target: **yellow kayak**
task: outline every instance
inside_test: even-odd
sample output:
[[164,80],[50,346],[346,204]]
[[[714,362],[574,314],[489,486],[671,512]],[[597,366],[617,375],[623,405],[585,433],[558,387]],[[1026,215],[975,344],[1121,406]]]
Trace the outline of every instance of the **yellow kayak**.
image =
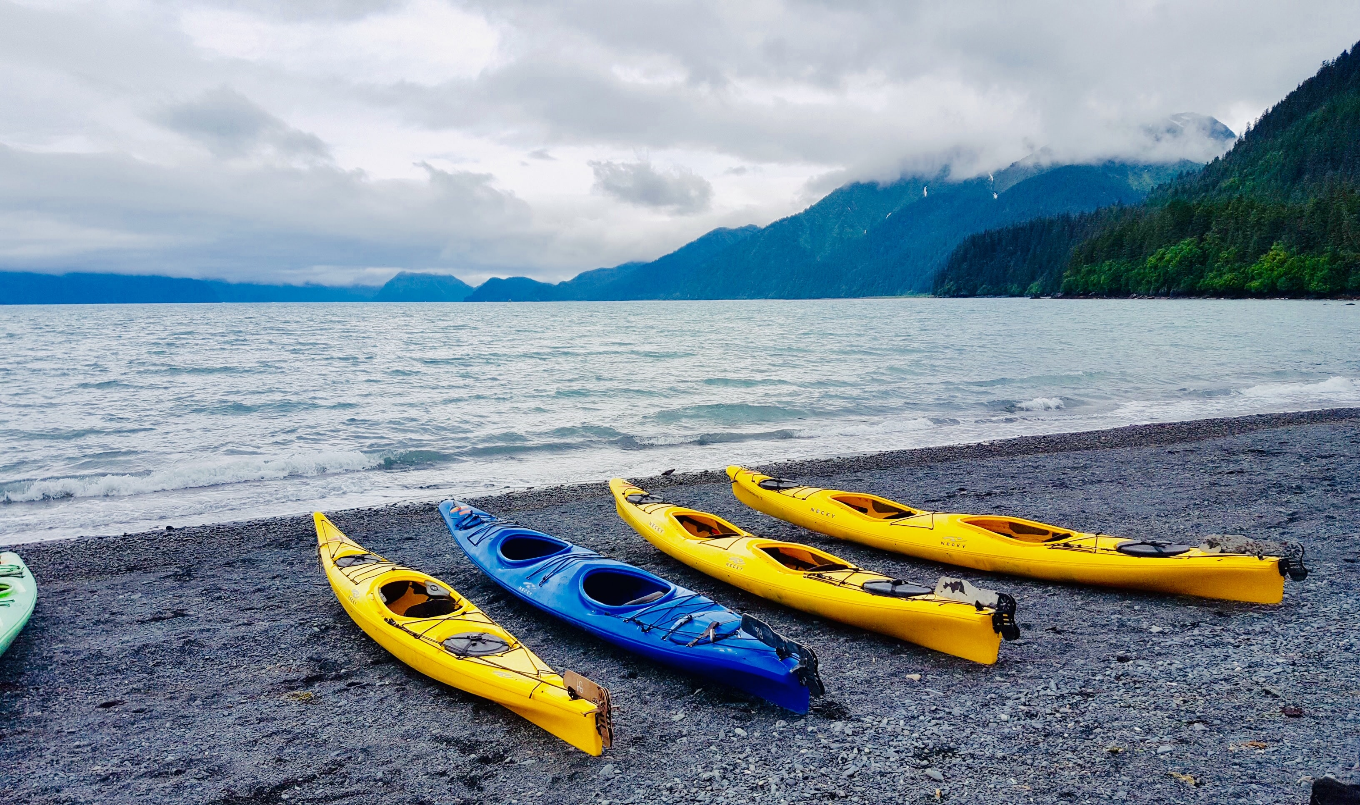
[[872,495],[809,487],[732,465],[727,470],[735,497],[752,508],[819,533],[925,559],[982,570],[1053,580],[1274,605],[1282,600],[1284,575],[1300,580],[1308,574],[1300,559],[1216,552],[1210,548],[1168,544],[1079,532],[1017,517],[930,512]]
[[942,579],[934,590],[864,569],[811,546],[757,537],[714,515],[667,503],[621,478],[609,482],[620,517],[646,539],[672,557],[704,573],[765,598],[822,617],[874,631],[979,663],[995,664],[1002,635],[1012,639],[1020,635],[1014,621],[1015,602],[1011,597],[975,588],[959,579]]
[[431,678],[502,705],[581,750],[597,757],[611,742],[611,714],[608,691],[569,671],[558,674],[475,606],[439,580],[370,553],[345,535],[318,511],[314,515],[322,567],[343,608],[369,636],[403,662]]

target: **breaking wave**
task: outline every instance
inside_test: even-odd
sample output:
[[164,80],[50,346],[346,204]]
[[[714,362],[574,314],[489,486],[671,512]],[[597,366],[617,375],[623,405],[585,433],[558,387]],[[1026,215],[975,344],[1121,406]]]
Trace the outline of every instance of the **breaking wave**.
[[254,481],[274,480],[368,469],[382,464],[382,459],[359,452],[331,452],[275,458],[253,458],[186,466],[140,474],[120,474],[44,479],[13,484],[17,488],[6,490],[0,501],[11,503],[73,498],[118,497]]
[[1027,411],[1034,411],[1057,410],[1065,407],[1062,399],[1058,397],[1039,397],[1014,404],[1016,409]]
[[1243,396],[1264,401],[1292,402],[1313,400],[1331,402],[1360,402],[1360,382],[1346,377],[1333,376],[1326,380],[1310,383],[1283,383],[1263,384],[1250,387],[1242,392]]

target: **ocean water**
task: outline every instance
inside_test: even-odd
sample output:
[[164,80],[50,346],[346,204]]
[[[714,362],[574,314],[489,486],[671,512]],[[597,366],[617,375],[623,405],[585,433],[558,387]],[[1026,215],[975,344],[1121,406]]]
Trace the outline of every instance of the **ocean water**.
[[1160,421],[1360,405],[1360,307],[1334,301],[1151,301],[874,299],[858,300],[504,304],[169,305],[0,307],[0,543],[142,530],[519,488],[794,458],[842,455]]

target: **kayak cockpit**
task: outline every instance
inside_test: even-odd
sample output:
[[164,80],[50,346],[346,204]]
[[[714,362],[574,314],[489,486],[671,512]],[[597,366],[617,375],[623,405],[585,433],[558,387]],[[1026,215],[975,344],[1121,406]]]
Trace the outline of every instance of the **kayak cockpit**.
[[1053,542],[1068,539],[1074,536],[1071,532],[1045,526],[1041,524],[1002,517],[975,517],[963,519],[963,522],[986,530],[998,535],[1024,542],[1035,543]]
[[792,571],[802,573],[822,572],[853,569],[851,565],[845,563],[828,554],[821,553],[803,545],[785,544],[762,545],[760,549],[785,568]]
[[921,512],[905,506],[874,496],[858,494],[843,494],[835,495],[833,499],[865,516],[879,520],[892,520],[915,516]]
[[498,549],[502,558],[509,562],[516,563],[538,561],[558,554],[568,550],[570,546],[564,542],[541,535],[522,534],[509,537],[501,542]]
[[588,572],[582,581],[582,592],[586,598],[597,604],[612,608],[635,607],[649,605],[665,597],[671,591],[672,586],[656,578],[632,572],[608,568],[601,568]]
[[431,618],[442,617],[453,614],[462,607],[463,602],[449,590],[433,580],[406,579],[385,584],[379,589],[380,597],[387,609],[397,616],[409,618]]
[[730,524],[716,517],[696,513],[674,514],[674,518],[690,538],[699,539],[711,539],[723,537],[734,537],[741,536],[741,532]]

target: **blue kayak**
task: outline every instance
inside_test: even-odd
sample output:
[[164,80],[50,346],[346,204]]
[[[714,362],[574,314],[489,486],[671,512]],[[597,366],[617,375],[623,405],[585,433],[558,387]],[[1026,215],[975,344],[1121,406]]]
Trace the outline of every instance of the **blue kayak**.
[[800,714],[809,711],[809,696],[823,693],[814,652],[783,637],[759,620],[734,613],[700,594],[678,586],[645,571],[549,535],[502,520],[458,501],[446,501],[438,507],[455,541],[481,570],[518,598],[614,644],[680,670],[730,685]]

